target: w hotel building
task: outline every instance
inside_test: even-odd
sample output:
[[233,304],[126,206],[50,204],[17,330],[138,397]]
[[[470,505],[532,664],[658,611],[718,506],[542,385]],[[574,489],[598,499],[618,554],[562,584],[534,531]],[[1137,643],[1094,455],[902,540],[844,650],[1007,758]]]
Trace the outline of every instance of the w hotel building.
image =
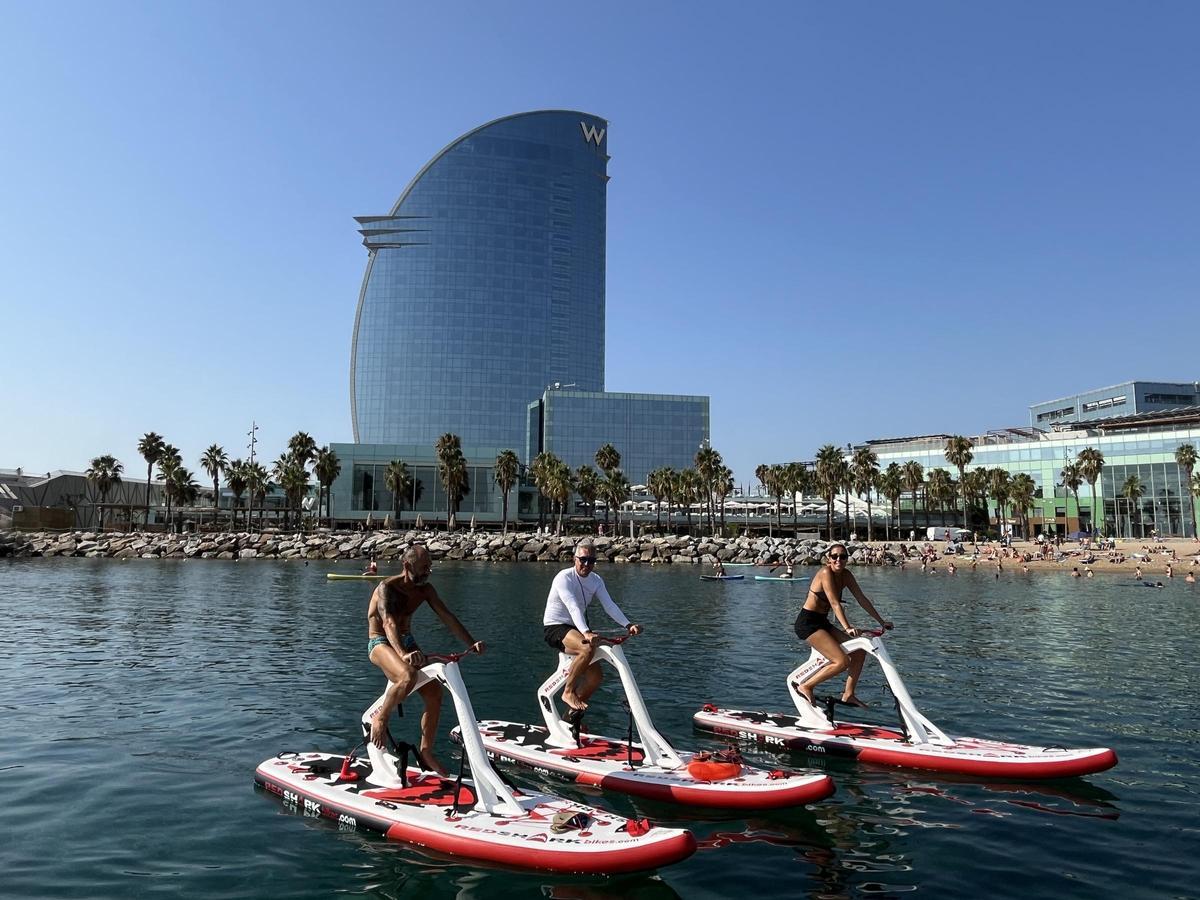
[[[698,446],[709,437],[708,397],[605,393],[605,273],[608,122],[594,115],[566,110],[542,110],[497,119],[454,140],[419,171],[387,214],[357,217],[368,259],[355,317],[351,351],[350,402],[355,444],[335,445],[344,470],[335,486],[334,515],[345,520],[392,509],[392,500],[382,483],[382,469],[394,458],[420,470],[421,496],[403,505],[432,521],[446,514],[435,472],[434,444],[444,432],[458,434],[473,471],[473,485],[459,513],[498,520],[501,504],[490,474],[496,454],[510,448],[525,462],[538,451],[556,449],[572,468],[590,461],[599,443],[584,456],[583,446],[603,434],[622,452],[626,477],[637,483],[655,466],[690,466]],[[572,415],[530,417],[529,409],[557,388],[572,391]]]

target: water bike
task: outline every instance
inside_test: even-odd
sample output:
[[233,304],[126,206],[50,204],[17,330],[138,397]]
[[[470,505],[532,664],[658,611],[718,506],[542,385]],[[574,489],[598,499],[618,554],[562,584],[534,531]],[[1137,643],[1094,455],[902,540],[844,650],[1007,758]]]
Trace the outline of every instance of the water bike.
[[[479,721],[479,731],[484,747],[493,759],[576,782],[647,798],[691,805],[737,809],[764,809],[796,806],[822,800],[835,792],[832,780],[827,775],[779,770],[770,771],[746,765],[733,748],[715,753],[675,750],[653,725],[621,646],[630,635],[601,638],[593,660],[611,664],[619,673],[629,712],[629,727],[625,740],[582,732],[582,712],[572,710],[565,719],[559,714],[555,696],[564,686],[574,657],[560,652],[556,670],[537,690],[538,704],[545,720],[545,727],[495,720]],[[450,734],[456,740],[461,737],[457,729]],[[640,742],[634,741],[635,726]]]
[[699,579],[707,581],[723,581],[744,580],[745,576],[740,574],[736,575],[701,575]]
[[798,687],[829,661],[814,648],[808,660],[787,676],[787,687],[798,715],[721,708],[708,703],[692,716],[697,729],[756,743],[765,747],[848,757],[875,764],[958,773],[967,775],[1019,779],[1063,778],[1090,774],[1111,768],[1118,762],[1114,751],[1106,748],[1068,749],[1056,746],[1035,747],[974,738],[948,736],[918,711],[885,647],[881,631],[870,631],[841,644],[846,653],[862,650],[879,663],[895,702],[899,723],[896,728],[839,720],[834,709],[843,702],[831,697],[810,702]]
[[[443,854],[507,866],[558,872],[609,874],[648,870],[679,861],[694,853],[697,844],[690,831],[653,826],[647,819],[632,820],[549,794],[516,790],[505,783],[489,762],[475,724],[475,715],[457,664],[466,653],[427,656],[429,663],[421,669],[414,691],[432,680],[440,683],[450,692],[458,719],[464,759],[473,777],[464,779],[462,762],[456,779],[432,772],[416,748],[406,744],[394,745],[394,753],[375,746],[369,740],[371,721],[384,701],[385,692],[360,717],[368,758],[345,754],[283,752],[257,766],[254,782],[306,816],[331,819],[344,829],[362,828]],[[416,766],[409,766],[410,751]]]
[[329,573],[325,576],[329,580],[379,580],[392,577],[386,574],[342,574]]

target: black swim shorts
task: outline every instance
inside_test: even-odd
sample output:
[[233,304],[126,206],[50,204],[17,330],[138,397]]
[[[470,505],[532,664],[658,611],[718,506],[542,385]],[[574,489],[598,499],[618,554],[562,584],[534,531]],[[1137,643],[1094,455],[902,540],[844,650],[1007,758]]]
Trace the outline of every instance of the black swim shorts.
[[810,636],[818,631],[823,630],[833,633],[833,627],[825,614],[802,608],[795,622],[794,628],[797,635],[800,639],[805,640]]
[[575,630],[573,624],[553,624],[544,626],[544,640],[551,648],[565,652],[565,648],[563,644],[563,639],[570,631]]

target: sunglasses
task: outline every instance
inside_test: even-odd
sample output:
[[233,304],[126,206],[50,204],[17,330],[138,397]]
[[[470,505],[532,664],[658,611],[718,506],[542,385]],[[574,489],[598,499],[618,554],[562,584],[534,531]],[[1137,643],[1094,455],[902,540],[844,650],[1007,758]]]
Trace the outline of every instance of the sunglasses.
[[586,565],[593,565],[596,563],[597,557],[593,556],[577,556],[575,558],[576,562]]
[[848,554],[830,554],[829,558],[833,561],[841,560],[844,561],[849,559]]

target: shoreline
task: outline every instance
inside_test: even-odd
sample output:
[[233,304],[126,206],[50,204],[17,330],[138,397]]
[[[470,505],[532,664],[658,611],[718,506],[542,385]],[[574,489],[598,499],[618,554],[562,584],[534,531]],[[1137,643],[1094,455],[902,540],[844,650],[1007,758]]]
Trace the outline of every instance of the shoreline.
[[[412,543],[424,543],[433,558],[487,562],[569,561],[580,535],[559,536],[516,533],[454,531],[286,532],[271,530],[259,532],[190,533],[177,535],[155,532],[0,532],[0,558],[216,559],[221,560],[272,559],[338,562],[375,560],[395,562]],[[620,564],[710,566],[718,558],[727,563],[760,563],[765,568],[790,556],[798,567],[820,566],[827,542],[810,539],[648,535],[641,537],[592,537],[597,550],[608,562]],[[1078,544],[1063,544],[1061,560],[1040,559],[1035,541],[1013,541],[1011,553],[1033,556],[1028,563],[1018,556],[999,559],[1004,572],[1070,572],[1074,567],[1097,574],[1122,574],[1133,576],[1139,564],[1145,580],[1165,580],[1168,562],[1181,581],[1188,571],[1200,568],[1200,542],[1183,538],[1118,541],[1115,551],[1092,551],[1096,559],[1088,565]],[[977,545],[978,558],[972,559],[973,546],[965,545],[965,554],[945,556],[945,542],[919,542],[912,549],[932,546],[934,574],[945,575],[952,560],[959,571],[993,571],[996,562],[988,554],[1002,552],[996,543]],[[899,541],[847,542],[853,566],[878,568],[899,567]],[[920,568],[920,556],[909,554],[903,568]],[[1112,559],[1109,553],[1124,557],[1124,562]]]

